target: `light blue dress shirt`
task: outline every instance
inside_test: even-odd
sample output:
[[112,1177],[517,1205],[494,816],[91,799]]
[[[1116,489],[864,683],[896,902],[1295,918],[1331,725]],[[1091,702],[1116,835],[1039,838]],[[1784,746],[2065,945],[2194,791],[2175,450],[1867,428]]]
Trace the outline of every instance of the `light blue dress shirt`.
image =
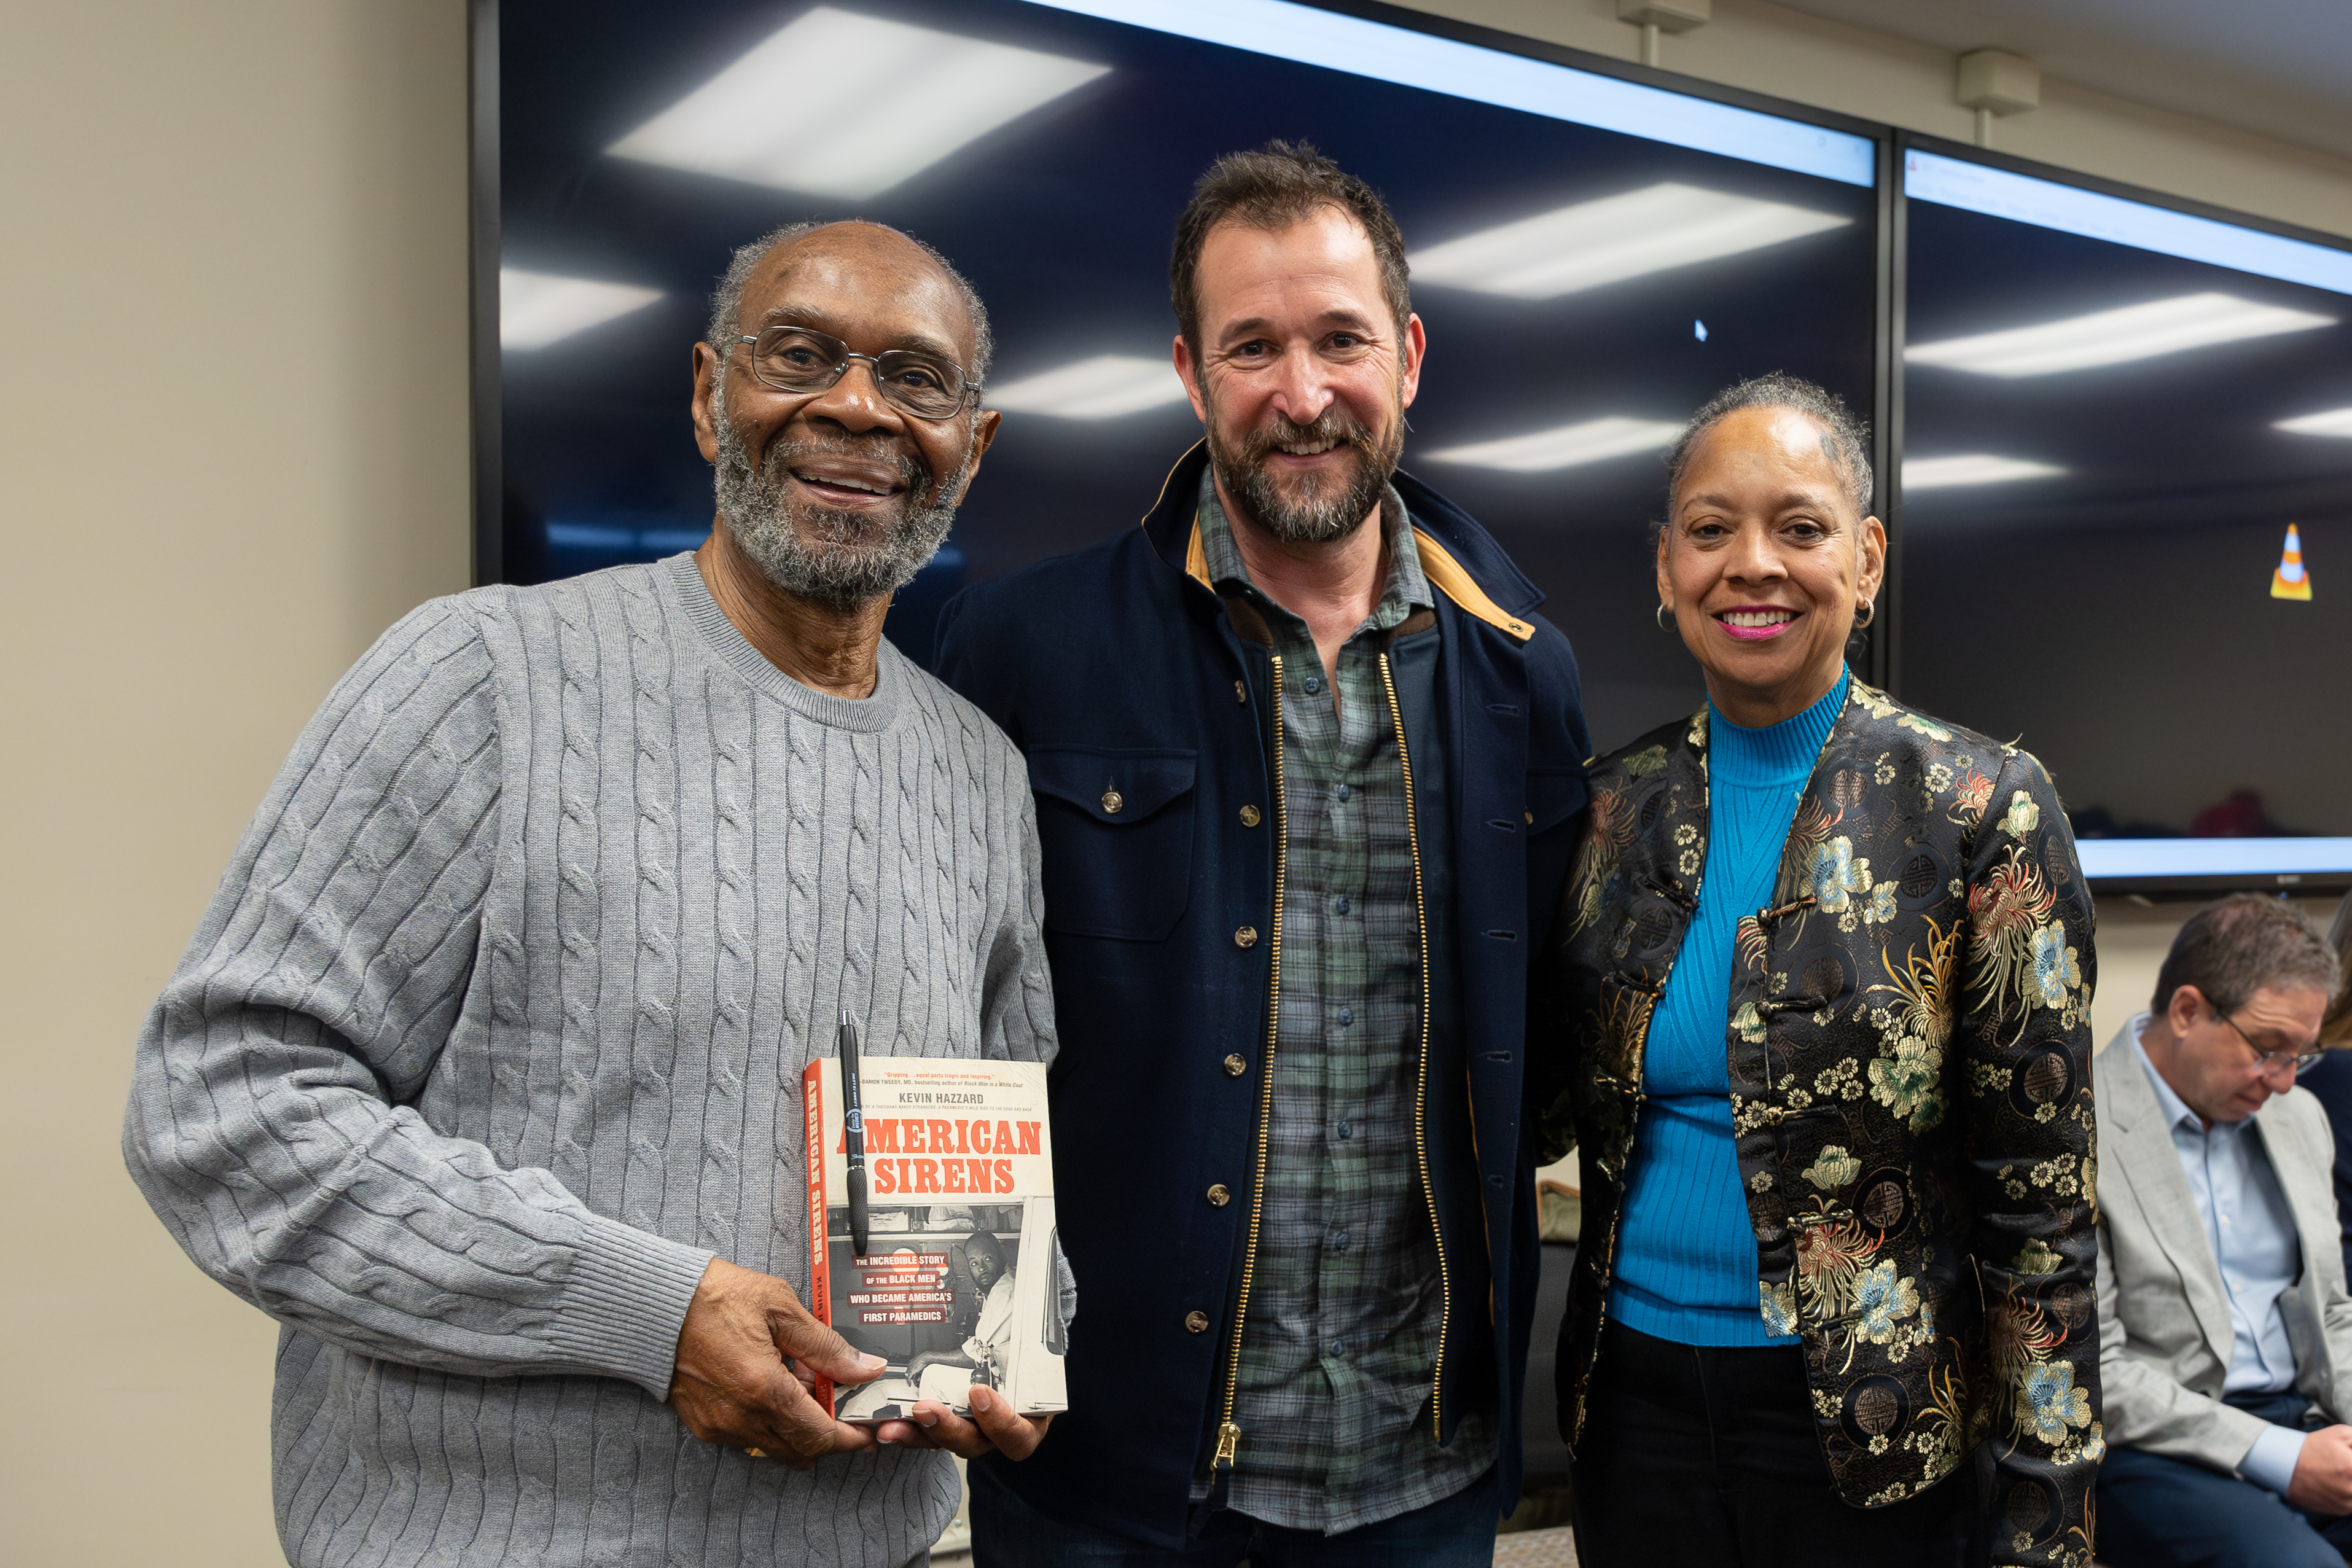
[[[2224,1393],[2279,1393],[2294,1387],[2296,1368],[2280,1298],[2302,1274],[2301,1250],[2294,1219],[2253,1117],[2205,1126],[2147,1059],[2140,1037],[2151,1017],[2144,1013],[2131,1020],[2131,1042],[2162,1109],[2178,1157],[2198,1207],[2222,1283],[2233,1330],[2232,1352]],[[2287,1491],[2305,1433],[2276,1425],[2267,1427],[2238,1467],[2242,1476],[2283,1495]]]

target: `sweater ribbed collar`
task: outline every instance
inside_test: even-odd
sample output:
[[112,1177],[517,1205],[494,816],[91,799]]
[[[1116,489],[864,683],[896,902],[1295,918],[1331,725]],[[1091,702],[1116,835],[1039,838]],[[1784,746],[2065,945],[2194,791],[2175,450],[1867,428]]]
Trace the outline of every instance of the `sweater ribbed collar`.
[[1826,695],[1805,710],[1774,725],[1753,729],[1733,724],[1710,701],[1708,766],[1712,779],[1729,785],[1774,785],[1801,781],[1810,776],[1847,696],[1852,676],[1847,669]]
[[812,721],[845,731],[874,734],[887,727],[895,716],[908,680],[902,657],[886,638],[877,648],[876,687],[866,699],[847,699],[814,690],[779,669],[743,636],[712,598],[691,551],[660,563],[678,607],[712,653],[757,689]]

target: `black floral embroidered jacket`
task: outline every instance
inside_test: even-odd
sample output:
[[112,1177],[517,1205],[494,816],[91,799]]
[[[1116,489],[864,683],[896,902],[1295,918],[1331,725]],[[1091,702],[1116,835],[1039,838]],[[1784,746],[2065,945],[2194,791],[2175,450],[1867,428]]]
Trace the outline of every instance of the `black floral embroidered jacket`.
[[[1770,907],[1738,921],[1726,1030],[1734,1126],[1758,1250],[1759,1312],[1777,1333],[1802,1334],[1821,1444],[1843,1497],[1867,1508],[1914,1496],[1990,1443],[1996,1463],[1994,1562],[2077,1566],[2090,1558],[2091,1484],[2102,1452],[2094,1283],[2095,1153],[2091,1078],[2092,906],[2051,780],[2032,755],[1918,715],[1855,681],[1801,800]],[[1587,831],[1547,959],[1545,1011],[1564,1048],[1536,1052],[1548,1160],[1581,1146],[1583,1232],[1558,1364],[1560,1411],[1571,1447],[1583,1437],[1585,1387],[1597,1349],[1638,1116],[1649,1024],[1696,908],[1709,830],[1706,710],[1594,765]]]

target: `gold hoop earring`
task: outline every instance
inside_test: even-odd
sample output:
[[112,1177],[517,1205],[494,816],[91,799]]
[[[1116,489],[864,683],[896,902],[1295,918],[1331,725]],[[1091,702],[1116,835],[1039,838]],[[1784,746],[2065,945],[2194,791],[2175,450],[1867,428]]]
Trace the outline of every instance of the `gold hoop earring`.
[[1867,600],[1864,601],[1862,613],[1858,614],[1853,622],[1856,632],[1865,629],[1874,622],[1874,600]]
[[1666,622],[1667,607],[1662,601],[1654,614],[1654,618],[1662,632],[1672,630]]

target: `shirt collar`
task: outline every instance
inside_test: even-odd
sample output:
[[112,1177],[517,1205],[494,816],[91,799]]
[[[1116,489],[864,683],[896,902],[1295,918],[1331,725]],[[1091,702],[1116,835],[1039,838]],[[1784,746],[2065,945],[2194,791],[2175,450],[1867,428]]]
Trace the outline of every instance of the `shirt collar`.
[[[1435,609],[1434,596],[1424,576],[1409,512],[1393,485],[1384,487],[1381,520],[1387,531],[1390,568],[1382,596],[1369,621],[1375,629],[1385,631],[1403,622],[1416,609]],[[1262,603],[1272,604],[1251,580],[1227,516],[1215,490],[1213,464],[1202,471],[1196,518],[1210,580],[1220,589],[1231,584],[1246,590]]]
[[2216,1132],[2236,1132],[2242,1124],[2215,1123],[2210,1130],[2200,1116],[2175,1092],[2145,1051],[2141,1038],[2153,1015],[2144,1012],[2133,1017],[2129,1025],[2130,1044],[2152,1087],[2169,1129],[2185,1128],[2201,1137]]

